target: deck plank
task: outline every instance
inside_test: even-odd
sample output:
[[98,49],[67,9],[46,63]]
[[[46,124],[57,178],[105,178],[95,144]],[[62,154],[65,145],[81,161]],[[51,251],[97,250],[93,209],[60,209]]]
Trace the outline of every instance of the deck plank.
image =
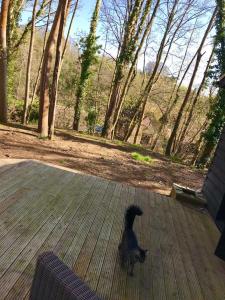
[[[123,300],[173,299],[224,300],[225,288],[225,263],[214,256],[214,252],[219,234],[209,216],[186,207],[173,199],[156,194],[149,191],[124,185],[99,178],[80,174],[61,169],[34,161],[12,162],[8,165],[0,160],[0,218],[0,299],[28,299],[36,260],[39,254],[45,251],[53,251],[70,267],[93,288],[102,299]],[[126,271],[121,269],[118,259],[118,245],[120,241],[123,224],[124,212],[127,206],[132,203],[139,205],[143,209],[144,215],[135,219],[134,228],[141,246],[150,249],[144,264],[135,264],[134,277],[128,276]]]
[[82,201],[82,200],[92,187],[94,182],[93,177],[86,178],[83,176],[79,176],[75,182],[70,182],[67,186],[67,190],[59,197],[63,197],[67,201],[71,201],[71,204],[68,208],[64,215],[62,214],[61,218],[55,227],[35,254],[31,261],[25,269],[21,277],[17,281],[5,299],[20,299],[24,298],[29,291],[31,284],[32,279],[31,276],[26,276],[33,273],[37,257],[40,253],[47,251],[51,251],[57,244],[61,238],[67,228],[74,217],[78,208]]
[[108,299],[116,300],[121,299],[126,299],[127,297],[126,292],[127,274],[126,270],[122,270],[119,264],[118,247],[119,243],[120,243],[122,231],[124,227],[124,212],[127,206],[130,204],[129,199],[129,190],[128,186],[124,185],[122,186],[121,195],[121,205],[118,209],[117,214],[118,218],[115,225],[115,230],[112,231],[112,235],[110,239],[110,247],[113,247],[115,255],[114,257],[115,263],[113,264],[114,266],[114,271],[112,279],[112,284],[110,294]]
[[113,190],[110,196],[109,193],[106,198],[106,202],[108,199],[110,205],[108,206],[107,207],[107,211],[105,211],[105,216],[104,221],[100,229],[100,232],[94,249],[93,250],[92,256],[86,273],[84,278],[86,282],[90,285],[93,290],[96,290],[101,272],[108,243],[115,215],[114,214],[114,210],[116,209],[120,192],[121,187],[117,184],[113,183]]
[[[208,294],[211,292],[215,300],[216,299],[222,299],[225,294],[221,291],[224,285],[224,281],[218,275],[218,279],[215,275],[218,271],[218,267],[220,267],[216,265],[220,262],[219,258],[215,257],[213,252],[214,252],[212,247],[210,247],[209,236],[206,236],[202,230],[200,225],[198,221],[198,217],[196,213],[189,213],[188,209],[184,210],[184,215],[187,221],[187,225],[193,224],[193,229],[194,241],[191,243],[195,244],[198,251],[199,256],[199,260],[196,260],[196,267],[200,269],[200,264],[204,264],[204,278],[207,278],[209,282],[207,286]],[[208,247],[203,246],[208,244]],[[202,278],[203,281],[203,275]],[[201,243],[200,241],[201,238]]]

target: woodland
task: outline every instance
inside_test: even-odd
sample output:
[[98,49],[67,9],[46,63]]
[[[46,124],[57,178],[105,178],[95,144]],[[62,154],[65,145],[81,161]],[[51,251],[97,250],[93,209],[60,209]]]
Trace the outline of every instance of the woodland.
[[[39,138],[53,140],[56,128],[69,129],[78,132],[141,146],[169,157],[176,161],[199,167],[207,166],[213,154],[225,120],[225,90],[218,87],[218,80],[225,72],[225,1],[181,0],[88,0],[2,0],[0,20],[0,123],[5,124],[20,124],[37,127]],[[88,3],[93,8],[84,30],[77,30],[77,24],[82,17],[82,12]]]

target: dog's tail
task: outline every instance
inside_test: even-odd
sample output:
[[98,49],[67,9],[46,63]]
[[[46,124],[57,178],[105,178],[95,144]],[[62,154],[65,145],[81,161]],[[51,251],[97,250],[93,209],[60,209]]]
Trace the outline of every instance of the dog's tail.
[[128,207],[125,213],[125,228],[128,229],[132,229],[134,221],[136,215],[141,216],[143,213],[139,206],[133,205],[132,205]]

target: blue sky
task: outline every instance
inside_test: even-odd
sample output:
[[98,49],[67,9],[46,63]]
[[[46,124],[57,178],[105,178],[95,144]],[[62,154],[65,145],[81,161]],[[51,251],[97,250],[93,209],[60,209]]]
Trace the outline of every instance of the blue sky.
[[[73,27],[71,31],[71,37],[75,36],[76,33],[80,31],[84,31],[88,32],[89,29],[89,25],[92,13],[94,9],[95,3],[97,1],[93,0],[89,0],[85,2],[85,1],[80,0],[80,5],[79,3],[78,9],[76,13]],[[21,18],[21,24],[26,24],[29,19],[31,18],[32,14],[32,7],[27,7],[23,12]]]
[[[82,32],[86,32],[87,33],[89,31],[90,21],[94,8],[96,1],[97,0],[79,0],[80,3],[77,10],[71,32],[70,37],[74,39],[78,34]],[[22,15],[21,22],[22,24],[26,24],[29,18],[31,18],[32,12],[32,7],[27,7],[23,13]],[[114,47],[114,50],[111,44],[111,48],[106,50],[115,57],[116,53],[116,49]],[[101,34],[100,25],[98,28],[98,35],[100,36],[99,41],[100,45],[105,43],[101,40]],[[210,52],[211,46],[207,46],[209,47],[205,47],[206,52],[206,58],[207,57]],[[167,63],[170,68],[174,63],[173,61],[168,60]],[[200,70],[197,81],[198,83],[202,76],[202,73]],[[139,67],[142,68],[142,62],[143,60],[140,56],[139,63]],[[68,25],[70,21],[71,20],[68,20],[67,25],[65,32],[67,32]],[[155,59],[149,57],[150,60]],[[191,50],[195,51],[195,48]],[[205,58],[205,62],[206,61],[208,60]]]
[[94,9],[95,3],[97,1],[93,0],[89,0],[87,1],[81,1],[79,8],[75,17],[73,29],[71,33],[72,33],[72,36],[78,32],[80,31],[84,31],[88,32],[89,28],[90,21],[92,13]]

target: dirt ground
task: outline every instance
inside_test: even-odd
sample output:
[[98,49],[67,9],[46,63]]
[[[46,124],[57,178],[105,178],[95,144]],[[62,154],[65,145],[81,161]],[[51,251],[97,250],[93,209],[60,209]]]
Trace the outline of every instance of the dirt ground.
[[[85,173],[103,177],[107,179],[113,180],[135,186],[149,189],[164,194],[169,194],[173,182],[192,188],[201,189],[204,177],[202,172],[180,164],[174,163],[160,154],[153,153],[146,149],[134,147],[130,145],[123,145],[119,143],[111,143],[102,139],[94,138],[79,134],[76,134],[72,131],[64,131],[58,130],[53,141],[39,139],[35,130],[31,128],[24,128],[13,125],[9,127],[0,125],[0,158],[35,159],[74,169]],[[131,153],[135,151],[145,155],[149,155],[153,158],[153,162],[149,164],[133,160]]]

